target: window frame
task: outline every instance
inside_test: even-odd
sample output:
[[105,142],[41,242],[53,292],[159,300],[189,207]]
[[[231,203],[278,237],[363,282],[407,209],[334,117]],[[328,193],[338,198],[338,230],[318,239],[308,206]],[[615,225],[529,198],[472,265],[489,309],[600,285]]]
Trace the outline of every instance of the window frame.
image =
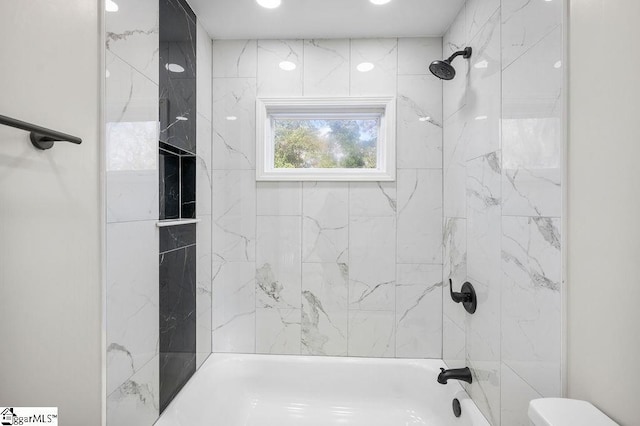
[[[256,181],[396,181],[396,97],[342,97],[338,98],[302,97],[264,97],[256,99]],[[287,169],[274,167],[274,150],[271,123],[271,115],[287,116],[303,118],[311,115],[326,114],[320,118],[343,116],[347,117],[362,114],[380,114],[380,128],[377,144],[377,168],[331,168]]]

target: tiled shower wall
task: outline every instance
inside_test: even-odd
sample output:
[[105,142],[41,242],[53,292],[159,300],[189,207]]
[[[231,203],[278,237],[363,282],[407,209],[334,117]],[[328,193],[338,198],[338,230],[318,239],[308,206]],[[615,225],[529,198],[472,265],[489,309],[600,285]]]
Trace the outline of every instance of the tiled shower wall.
[[158,146],[159,124],[158,106],[159,92],[158,54],[159,38],[159,0],[119,1],[119,13],[106,13],[106,170],[107,174],[106,191],[107,201],[106,253],[107,415],[107,425],[151,424],[157,419],[159,410],[159,320],[158,268],[159,232],[156,225],[159,213],[158,182]]
[[444,358],[451,367],[469,365],[474,373],[474,382],[466,389],[493,425],[527,425],[527,403],[532,398],[558,396],[561,392],[561,229],[562,195],[563,33],[562,28],[563,4],[562,0],[468,0],[444,38],[444,56],[468,45],[475,49],[470,61],[456,59],[457,78],[444,84],[444,208],[445,226],[444,279],[452,278],[457,287],[467,279],[474,284],[479,300],[477,312],[471,317],[443,295]]
[[[442,38],[396,38],[392,39],[274,40],[229,40],[213,42],[213,191],[216,195],[213,212],[213,351],[223,352],[441,358],[442,347],[442,83],[428,72],[428,62],[442,56]],[[344,96],[368,96],[397,95],[397,182],[338,182],[255,182],[255,97]],[[357,64],[370,61],[376,68],[364,74],[356,70]],[[278,65],[284,59],[297,64],[294,71],[282,71]]]
[[[158,219],[159,215],[158,182],[159,92],[158,55],[159,41],[158,22],[159,0],[120,0],[118,13],[106,13],[106,91],[105,95],[107,198],[106,251],[107,425],[153,425],[159,414],[159,242]],[[196,226],[196,243],[198,247],[196,265],[196,362],[199,366],[210,353],[211,293],[210,265],[211,241],[211,40],[199,23],[197,29],[198,85],[197,102],[197,160],[196,164],[197,216],[201,220]]]

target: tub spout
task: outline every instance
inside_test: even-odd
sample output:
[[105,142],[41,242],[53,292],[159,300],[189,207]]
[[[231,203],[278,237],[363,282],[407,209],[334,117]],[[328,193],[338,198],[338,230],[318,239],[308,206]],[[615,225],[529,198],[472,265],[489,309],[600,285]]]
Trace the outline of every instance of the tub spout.
[[467,367],[463,368],[453,369],[447,369],[441,368],[441,371],[437,379],[438,383],[442,384],[446,384],[449,379],[452,379],[464,381],[468,383],[472,383],[472,377],[470,369]]

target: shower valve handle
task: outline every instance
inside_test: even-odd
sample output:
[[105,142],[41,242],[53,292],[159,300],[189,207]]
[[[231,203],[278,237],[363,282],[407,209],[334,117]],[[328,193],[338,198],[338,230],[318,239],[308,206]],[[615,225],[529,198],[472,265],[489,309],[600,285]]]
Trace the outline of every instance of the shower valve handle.
[[455,303],[462,303],[466,311],[471,314],[475,313],[477,305],[477,299],[475,291],[472,284],[468,282],[465,282],[462,287],[461,292],[454,292],[452,286],[452,281],[453,280],[449,279],[449,286],[451,298]]

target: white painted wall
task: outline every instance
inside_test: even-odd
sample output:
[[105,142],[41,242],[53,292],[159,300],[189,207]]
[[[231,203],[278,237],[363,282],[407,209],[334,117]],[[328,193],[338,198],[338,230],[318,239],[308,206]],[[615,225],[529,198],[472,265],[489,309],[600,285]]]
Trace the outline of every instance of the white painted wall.
[[640,357],[640,311],[637,304],[640,299],[640,217],[640,122],[637,117],[640,94],[640,52],[635,45],[640,38],[640,3],[636,0],[571,0],[570,5],[569,49],[570,53],[569,91],[568,241],[568,397],[589,400],[623,425],[640,425],[637,390],[640,377],[637,361]]
[[28,133],[0,125],[0,341],[0,402],[17,406],[58,406],[62,425],[99,425],[101,421],[101,354],[102,350],[101,313],[101,253],[100,112],[100,2],[79,0],[32,0],[27,2],[4,1],[0,5],[0,93],[0,113],[80,136],[85,141],[79,146],[61,143],[45,153],[35,150],[29,142]]

